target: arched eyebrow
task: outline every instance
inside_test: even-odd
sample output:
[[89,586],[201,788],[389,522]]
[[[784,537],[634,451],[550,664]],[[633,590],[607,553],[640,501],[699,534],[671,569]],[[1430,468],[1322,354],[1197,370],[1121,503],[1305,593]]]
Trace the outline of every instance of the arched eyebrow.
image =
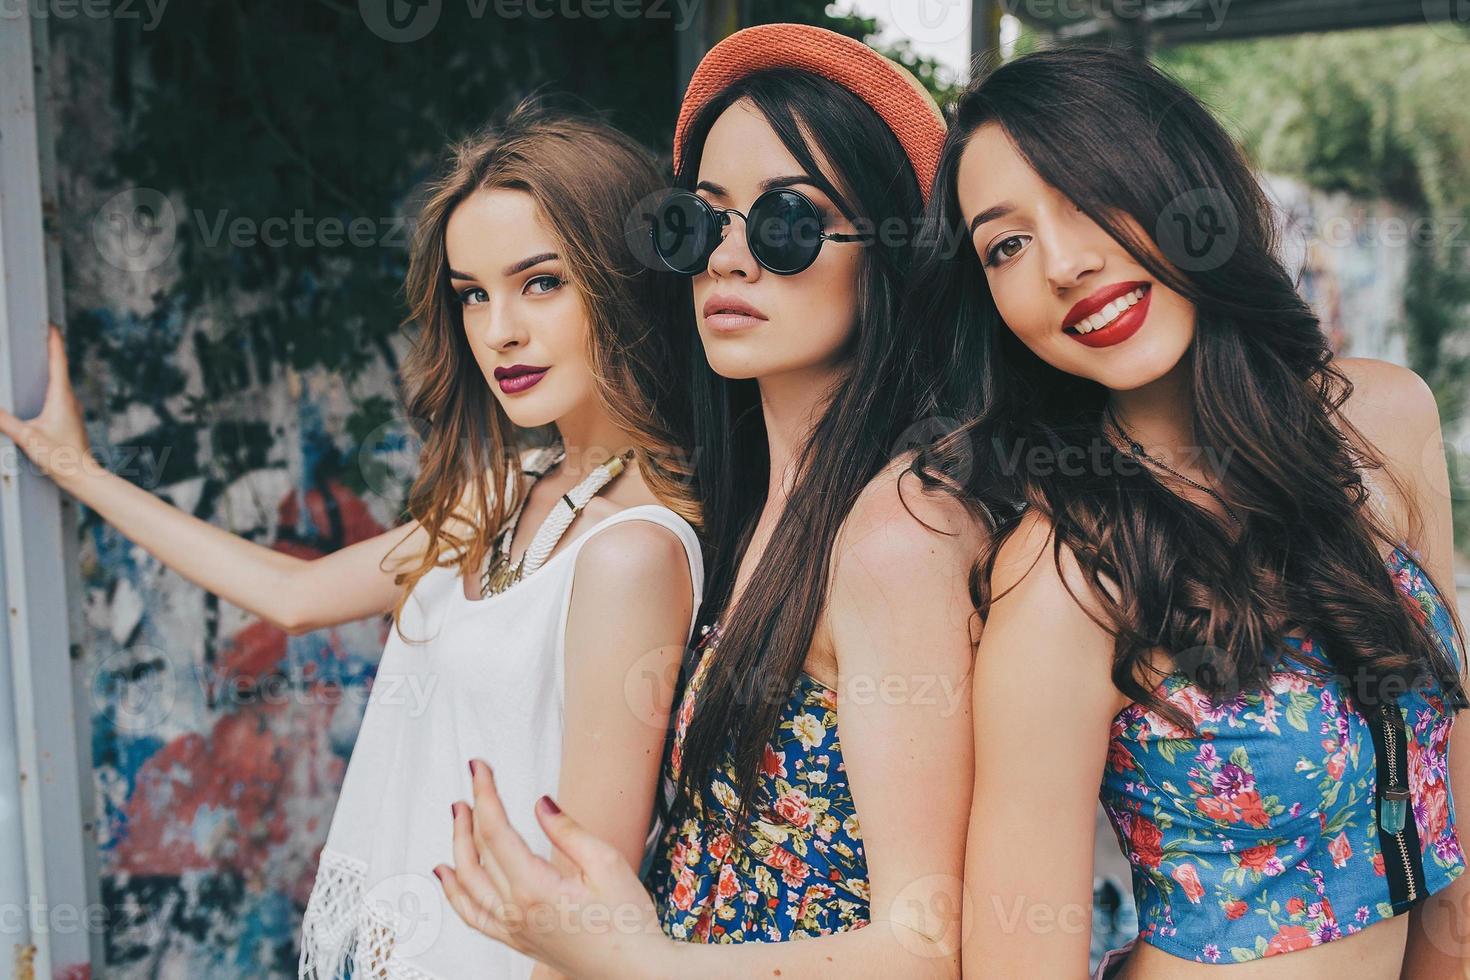
[[[559,254],[552,252],[544,252],[521,259],[502,270],[502,275],[506,277],[512,276],[544,262],[559,259]],[[476,277],[470,274],[460,272],[450,268],[447,273],[451,279],[474,281]]]
[[[780,187],[787,187],[803,184],[808,185],[820,191],[822,187],[815,177],[805,173],[777,176],[764,179],[759,184],[759,190],[763,192]],[[705,190],[712,194],[722,197],[729,197],[728,189],[712,181],[700,180],[696,186],[696,190]]]
[[973,236],[978,227],[984,223],[1004,217],[1015,210],[1015,205],[1010,202],[1003,202],[978,213],[969,224],[969,234]]

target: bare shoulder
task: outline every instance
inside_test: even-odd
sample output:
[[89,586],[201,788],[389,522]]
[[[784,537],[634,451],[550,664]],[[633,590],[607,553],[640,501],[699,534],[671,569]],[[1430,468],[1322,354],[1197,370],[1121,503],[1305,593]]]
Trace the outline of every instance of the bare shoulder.
[[1064,543],[1058,548],[1051,520],[1033,510],[1025,513],[1000,547],[991,576],[993,602],[984,628],[979,661],[982,670],[977,684],[1007,684],[1013,681],[1015,657],[1024,656],[1026,683],[1068,699],[1078,715],[1102,723],[1129,702],[1113,684],[1111,674],[1114,639],[1099,599],[1071,548]]
[[687,590],[690,577],[685,547],[679,535],[667,526],[649,520],[629,519],[595,531],[580,548],[576,561],[576,574],[579,579],[590,580],[616,588],[619,593],[652,589],[673,589],[681,584]]
[[1023,607],[1035,617],[1064,615],[1070,621],[1079,616],[1101,616],[1101,604],[1074,553],[1066,543],[1056,544],[1053,524],[1048,517],[1033,509],[1023,514],[1017,525],[1000,545],[990,579],[992,595],[999,596],[994,606]]
[[1417,533],[1411,511],[1415,509],[1435,522],[1448,521],[1447,514],[1423,513],[1426,506],[1437,512],[1448,508],[1448,488],[1438,405],[1430,387],[1415,371],[1385,361],[1367,358],[1345,358],[1334,362],[1353,384],[1353,390],[1340,412],[1383,461],[1390,474],[1364,469],[1364,482],[1400,537],[1412,537]]
[[972,562],[983,539],[984,529],[980,520],[957,497],[941,488],[926,489],[909,469],[912,453],[892,460],[863,488],[840,527],[834,549],[838,556],[880,562],[901,568],[921,562],[932,563]]
[[1349,421],[1374,443],[1379,450],[1394,455],[1400,455],[1395,450],[1422,438],[1422,432],[1440,427],[1438,407],[1432,390],[1422,377],[1409,368],[1379,359],[1367,358],[1341,358],[1334,362],[1353,384],[1353,392],[1341,408]]

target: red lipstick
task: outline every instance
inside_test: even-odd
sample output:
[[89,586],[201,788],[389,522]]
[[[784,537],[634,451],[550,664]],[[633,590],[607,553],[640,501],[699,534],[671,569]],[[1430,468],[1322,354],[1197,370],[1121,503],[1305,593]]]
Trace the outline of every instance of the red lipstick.
[[517,364],[509,367],[495,367],[493,374],[502,392],[509,394],[519,393],[529,389],[543,378],[550,367]]
[[1079,343],[1095,348],[1109,347],[1124,342],[1140,329],[1146,320],[1151,298],[1151,284],[1143,281],[1133,281],[1113,284],[1102,288],[1075,304],[1062,321],[1062,330]]

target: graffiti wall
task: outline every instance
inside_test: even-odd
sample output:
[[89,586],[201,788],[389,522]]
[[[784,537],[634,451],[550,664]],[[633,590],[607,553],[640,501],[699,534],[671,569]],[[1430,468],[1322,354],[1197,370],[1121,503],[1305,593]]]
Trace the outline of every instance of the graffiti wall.
[[[243,252],[210,241],[242,215],[223,215],[208,197],[208,168],[242,152],[239,145],[215,146],[212,131],[154,90],[148,70],[128,59],[115,22],[81,20],[52,28],[53,113],[57,126],[68,345],[94,448],[112,469],[197,517],[284,553],[305,558],[330,553],[393,526],[412,460],[411,443],[392,417],[404,338],[384,328],[353,347],[351,374],[317,367],[301,350],[359,335],[328,331],[353,316],[395,319],[393,284],[401,274],[401,244],[392,243],[397,212],[381,207],[379,249],[356,256],[358,266],[381,263],[376,282],[346,311],[314,305],[342,283],[323,279],[328,262],[302,273],[290,248],[241,273]],[[81,520],[84,633],[77,638],[90,687],[77,695],[90,722],[96,846],[102,899],[108,911],[99,975],[118,978],[251,978],[295,976],[300,918],[388,628],[376,619],[293,637],[209,594],[166,569],[90,512]],[[1408,253],[1385,230],[1393,210],[1311,192],[1287,179],[1267,181],[1282,205],[1288,254],[1335,345],[1343,352],[1403,360],[1398,334]],[[184,153],[197,152],[200,193],[188,200],[141,165],[122,175],[115,153],[151,98],[154,111],[181,112]],[[1122,940],[1133,928],[1130,888],[1109,829],[1100,827],[1096,953]],[[270,188],[311,161],[266,109],[252,155],[261,160],[260,185]],[[307,310],[286,332],[246,329],[285,282],[293,303]],[[295,217],[279,201],[266,217]],[[199,248],[213,249],[214,264],[197,262]]]
[[[91,689],[78,691],[80,710],[90,718],[96,848],[106,923],[98,975],[113,978],[255,978],[295,976],[300,918],[388,626],[371,620],[293,637],[192,585],[84,509],[81,520],[84,633],[77,638]],[[216,316],[175,301],[188,202],[116,178],[107,153],[129,121],[116,102],[118,64],[110,24],[80,22],[52,32],[69,352],[95,452],[110,468],[194,516],[286,554],[308,558],[337,550],[392,526],[401,490],[397,461],[405,449],[384,427],[366,437],[353,429],[364,404],[391,403],[400,344],[369,350],[350,388],[339,375],[284,363],[280,352],[221,333],[240,294],[221,293]]]

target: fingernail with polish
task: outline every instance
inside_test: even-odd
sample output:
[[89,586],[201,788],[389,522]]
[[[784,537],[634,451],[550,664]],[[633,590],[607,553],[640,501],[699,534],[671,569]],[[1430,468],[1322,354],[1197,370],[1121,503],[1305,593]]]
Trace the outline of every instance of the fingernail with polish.
[[544,795],[540,797],[539,802],[546,808],[548,812],[554,815],[562,813],[560,808],[549,795]]

